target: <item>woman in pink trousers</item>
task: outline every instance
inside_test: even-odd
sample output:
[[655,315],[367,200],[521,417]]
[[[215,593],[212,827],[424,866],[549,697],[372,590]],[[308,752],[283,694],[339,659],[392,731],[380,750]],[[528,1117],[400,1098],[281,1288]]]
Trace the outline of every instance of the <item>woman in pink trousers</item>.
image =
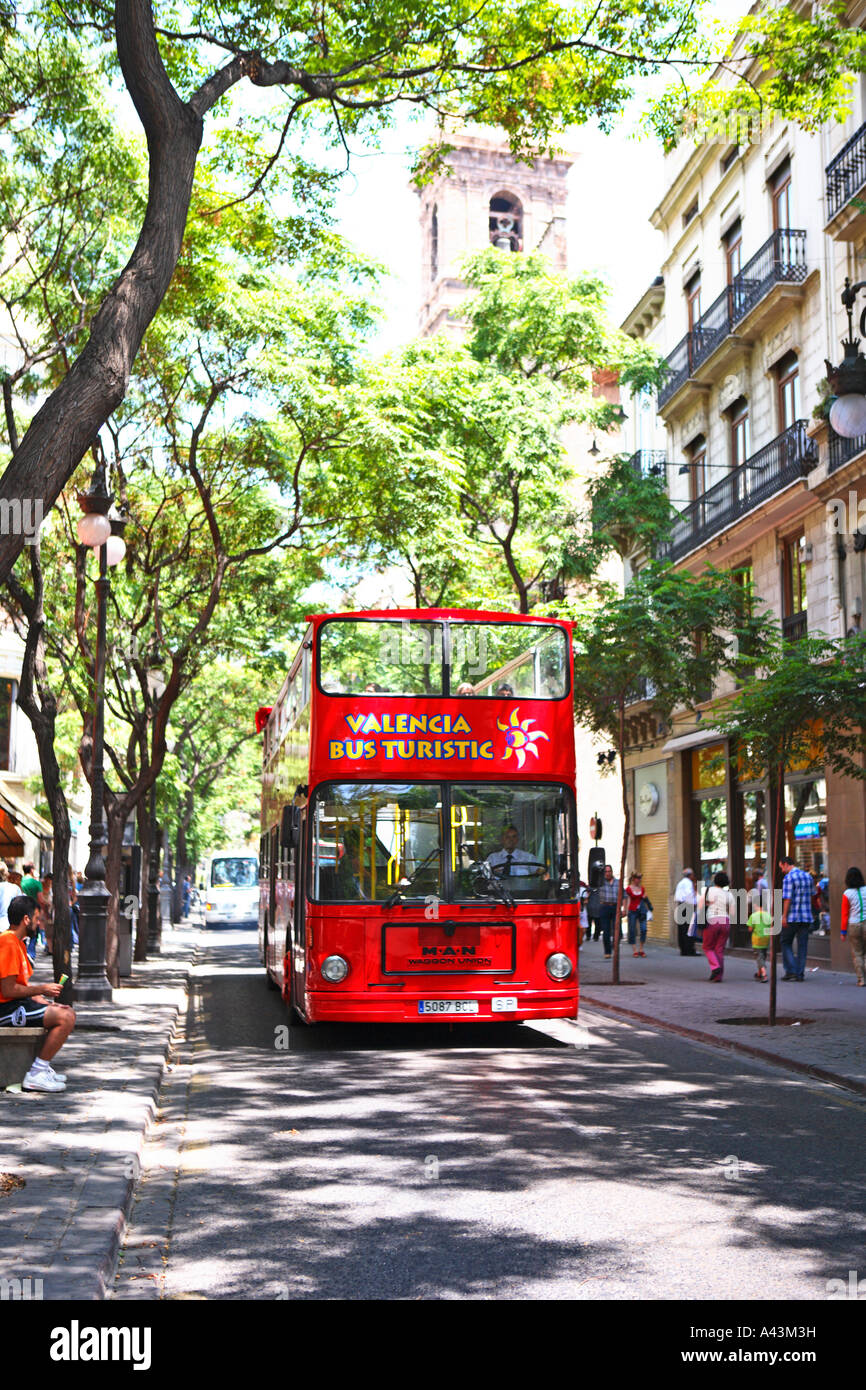
[[702,943],[704,955],[711,967],[710,982],[721,982],[723,978],[725,946],[727,942],[735,900],[729,890],[730,879],[723,871],[714,875],[713,885],[704,890],[698,906],[698,919],[704,918],[706,924],[703,929]]

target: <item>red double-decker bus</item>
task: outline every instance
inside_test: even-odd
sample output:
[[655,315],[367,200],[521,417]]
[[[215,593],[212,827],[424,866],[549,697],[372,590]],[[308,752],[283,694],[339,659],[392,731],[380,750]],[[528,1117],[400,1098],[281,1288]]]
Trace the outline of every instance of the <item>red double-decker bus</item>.
[[303,1021],[419,1021],[438,1016],[478,1021],[575,1017],[578,1003],[578,892],[570,625],[549,619],[454,609],[326,614],[313,618],[264,729],[259,938],[266,975]]

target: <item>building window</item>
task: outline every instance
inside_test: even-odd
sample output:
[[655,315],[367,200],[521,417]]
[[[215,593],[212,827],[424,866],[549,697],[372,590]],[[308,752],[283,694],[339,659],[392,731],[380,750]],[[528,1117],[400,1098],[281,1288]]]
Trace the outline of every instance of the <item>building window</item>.
[[439,236],[438,213],[438,206],[434,205],[432,213],[431,224],[431,280],[437,279],[439,264]]
[[501,192],[491,197],[489,205],[489,240],[498,249],[514,252],[521,252],[523,244],[522,206],[518,199],[506,192]]
[[754,613],[754,602],[755,596],[754,573],[752,563],[749,561],[732,572],[732,577],[740,591],[740,609],[743,619],[750,619]]
[[709,886],[715,873],[727,869],[728,859],[728,844],[726,746],[720,743],[692,751],[691,758],[692,808],[694,853],[691,858],[698,861],[698,888]]
[[800,417],[799,363],[796,353],[792,352],[780,361],[775,370],[777,382],[778,413],[780,430],[785,430],[795,423]]
[[773,231],[791,228],[791,170],[790,159],[785,159],[772,175],[769,181],[772,204]]
[[799,535],[786,541],[783,550],[783,618],[792,620],[806,614],[807,606],[806,568],[805,555],[805,537],[802,531]]
[[688,330],[693,331],[701,316],[701,274],[698,270],[686,283],[685,289],[688,323]]
[[738,157],[740,152],[738,145],[733,145],[722,158],[721,163],[721,174],[724,175],[732,166]]
[[725,257],[726,271],[726,284],[731,285],[740,272],[742,264],[742,237],[741,220],[738,218],[725,233],[722,239]]
[[689,465],[689,488],[691,497],[693,501],[699,498],[706,490],[706,441],[704,435],[698,435],[684,451]]
[[698,215],[699,205],[697,197],[692,204],[683,215],[683,228],[687,227]]
[[748,403],[745,398],[741,398],[731,406],[729,411],[730,431],[730,457],[731,467],[735,468],[743,464],[749,456],[750,448],[749,415]]

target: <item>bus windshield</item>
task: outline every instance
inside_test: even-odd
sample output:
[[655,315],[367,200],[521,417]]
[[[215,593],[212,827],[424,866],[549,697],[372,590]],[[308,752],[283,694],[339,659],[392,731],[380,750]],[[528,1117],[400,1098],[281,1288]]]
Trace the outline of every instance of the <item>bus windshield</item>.
[[222,856],[212,859],[210,882],[211,887],[228,887],[243,888],[256,887],[258,883],[258,872],[256,857]]
[[312,842],[312,896],[321,901],[382,901],[397,892],[411,897],[466,901],[490,894],[475,866],[483,863],[514,899],[546,901],[556,898],[564,877],[571,883],[573,854],[571,842],[568,793],[565,786],[521,783],[462,785],[431,783],[380,784],[334,783],[319,787],[314,802]]
[[565,631],[555,625],[534,623],[454,622],[447,626],[437,621],[332,619],[322,625],[319,636],[319,678],[323,693],[345,695],[418,695],[561,700],[568,692],[568,649]]

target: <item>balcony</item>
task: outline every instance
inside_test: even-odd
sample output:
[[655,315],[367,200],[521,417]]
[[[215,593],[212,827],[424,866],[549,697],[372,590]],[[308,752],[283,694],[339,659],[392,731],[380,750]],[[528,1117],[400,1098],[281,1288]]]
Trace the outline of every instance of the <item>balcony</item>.
[[829,450],[828,473],[832,473],[842,467],[853,458],[866,450],[866,435],[850,438],[839,436],[829,427]]
[[741,326],[777,285],[802,284],[808,274],[805,256],[806,231],[779,228],[741,270],[666,359],[668,377],[658,392],[658,406],[662,408],[716,351],[723,342]]
[[656,693],[656,688],[651,679],[645,676],[640,676],[625,696],[625,704],[629,705],[653,699]]
[[[828,224],[835,220],[866,181],[866,123],[864,123],[826,168],[826,200]],[[843,239],[849,239],[856,233],[849,227],[843,233]]]
[[804,477],[817,464],[817,448],[806,433],[807,421],[800,419],[762,449],[735,468],[682,511],[672,525],[670,542],[659,548],[659,557],[675,562],[701,546],[758,506],[795,481]]
[[649,450],[643,449],[635,452],[630,458],[628,462],[638,476],[643,477],[653,477],[664,478],[666,467],[669,461],[665,450]]
[[782,619],[782,637],[788,641],[798,641],[807,636],[807,613],[804,611]]

